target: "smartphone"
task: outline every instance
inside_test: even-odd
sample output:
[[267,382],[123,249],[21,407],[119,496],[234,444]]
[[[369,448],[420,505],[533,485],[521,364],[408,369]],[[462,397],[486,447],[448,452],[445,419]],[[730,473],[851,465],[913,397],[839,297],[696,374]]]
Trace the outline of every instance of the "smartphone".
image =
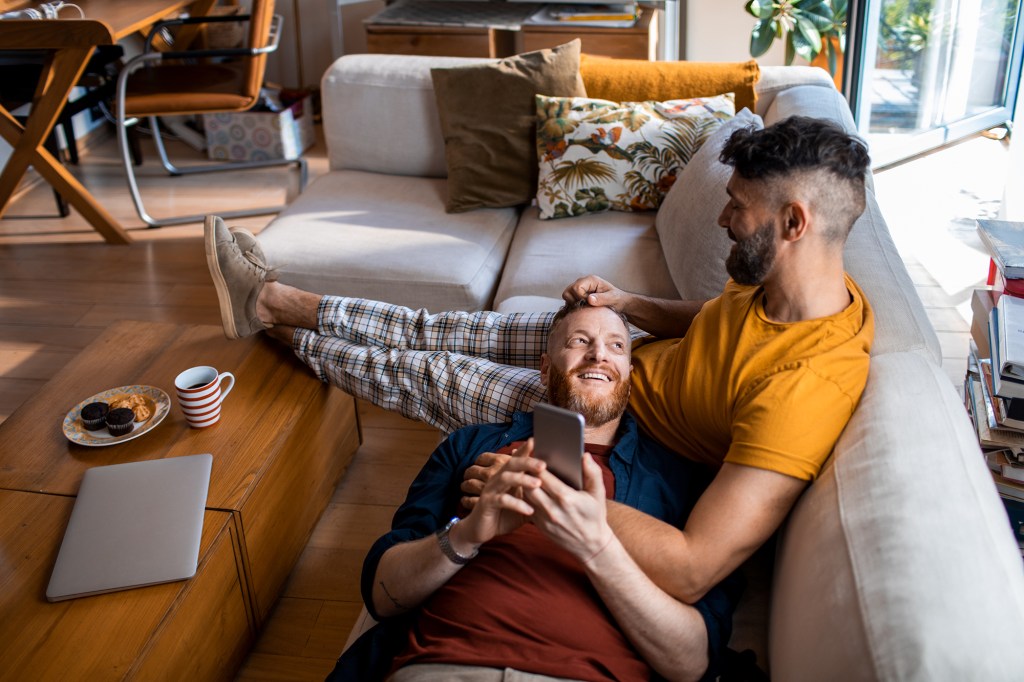
[[549,470],[564,482],[577,490],[582,489],[582,457],[584,450],[584,417],[579,413],[540,402],[534,409],[534,456],[546,462]]

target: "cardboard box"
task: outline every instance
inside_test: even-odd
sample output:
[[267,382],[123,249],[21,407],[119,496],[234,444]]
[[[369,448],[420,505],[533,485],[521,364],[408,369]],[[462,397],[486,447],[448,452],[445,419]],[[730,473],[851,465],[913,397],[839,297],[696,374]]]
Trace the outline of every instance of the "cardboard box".
[[208,156],[214,160],[249,161],[283,159],[298,159],[304,151],[313,145],[315,139],[312,98],[308,96],[279,112],[246,112],[207,114],[203,116]]

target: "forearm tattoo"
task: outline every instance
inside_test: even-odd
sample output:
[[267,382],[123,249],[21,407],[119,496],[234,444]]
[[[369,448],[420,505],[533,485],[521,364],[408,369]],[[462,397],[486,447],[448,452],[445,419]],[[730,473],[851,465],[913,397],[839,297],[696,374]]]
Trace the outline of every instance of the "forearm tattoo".
[[387,597],[397,609],[404,611],[409,611],[410,607],[405,606],[400,602],[392,595],[383,581],[382,580],[378,582],[384,593]]

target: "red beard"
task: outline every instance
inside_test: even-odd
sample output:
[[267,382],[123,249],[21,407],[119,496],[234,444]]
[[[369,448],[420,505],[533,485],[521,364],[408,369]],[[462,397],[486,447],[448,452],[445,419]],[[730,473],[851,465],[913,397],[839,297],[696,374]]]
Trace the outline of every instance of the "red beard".
[[603,425],[621,416],[627,406],[630,390],[629,380],[624,381],[611,367],[605,370],[610,375],[615,388],[611,395],[598,396],[583,392],[573,385],[571,378],[596,367],[590,364],[563,372],[553,367],[550,368],[547,392],[549,402],[554,405],[578,412],[583,415],[587,426],[594,427]]

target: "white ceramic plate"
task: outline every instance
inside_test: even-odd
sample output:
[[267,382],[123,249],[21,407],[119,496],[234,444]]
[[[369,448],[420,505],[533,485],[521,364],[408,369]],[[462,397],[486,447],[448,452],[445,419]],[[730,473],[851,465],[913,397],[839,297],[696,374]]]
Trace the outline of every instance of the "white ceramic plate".
[[[63,421],[63,433],[71,441],[80,445],[96,447],[112,445],[134,439],[152,430],[166,417],[170,410],[170,399],[167,393],[157,387],[141,385],[129,385],[106,390],[83,400],[70,410]],[[106,427],[95,431],[86,431],[80,417],[81,410],[86,405],[93,402],[112,402],[133,393],[141,394],[149,402],[154,414],[142,422],[136,421],[134,428],[130,433],[120,436],[111,436]]]

